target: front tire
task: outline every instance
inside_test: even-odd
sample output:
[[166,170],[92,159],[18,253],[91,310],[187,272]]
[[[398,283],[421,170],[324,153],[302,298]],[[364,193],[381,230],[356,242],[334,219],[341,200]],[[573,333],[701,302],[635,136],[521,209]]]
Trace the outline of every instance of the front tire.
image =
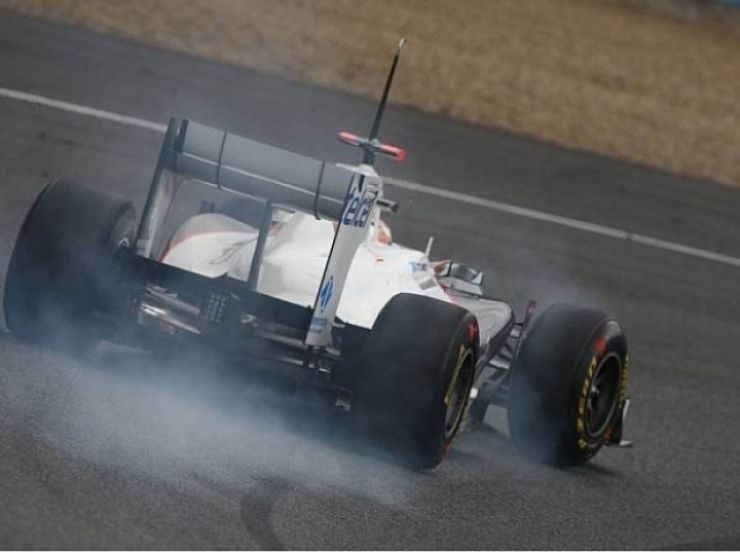
[[393,297],[380,312],[362,353],[361,376],[357,391],[357,414],[363,423],[406,464],[414,468],[427,469],[440,463],[458,431],[467,404],[475,373],[478,339],[478,327],[476,319],[470,312],[458,306],[435,299],[413,294],[400,294]]
[[89,347],[106,334],[106,325],[98,315],[109,313],[117,301],[120,276],[114,257],[117,248],[131,245],[134,237],[135,215],[130,203],[106,193],[58,180],[46,186],[34,202],[21,227],[9,264],[5,282],[3,306],[6,324],[11,332],[26,340],[55,344],[71,350]]
[[556,304],[544,311],[524,337],[517,355],[512,365],[508,415],[511,437],[518,449],[533,460],[556,465],[578,465],[586,462],[596,454],[604,443],[608,441],[620,417],[626,396],[628,357],[626,338],[620,324],[601,311],[564,304]]

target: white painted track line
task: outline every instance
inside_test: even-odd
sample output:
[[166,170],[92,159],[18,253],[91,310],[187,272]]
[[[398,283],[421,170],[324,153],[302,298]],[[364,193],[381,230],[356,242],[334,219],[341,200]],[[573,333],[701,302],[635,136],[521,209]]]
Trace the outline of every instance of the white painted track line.
[[89,116],[127,125],[165,133],[167,126],[143,119],[123,115],[112,112],[89,107],[15,90],[0,87],[0,97],[3,97],[35,104],[57,109],[81,115]]
[[[635,233],[625,230],[602,225],[479,197],[472,195],[386,177],[385,182],[389,185],[417,193],[429,195],[534,220],[550,223],[589,233],[633,242],[641,245],[736,267],[740,267],[740,258]],[[0,97],[21,101],[126,125],[164,133],[166,129],[166,125],[139,118],[46,97],[21,91],[0,87]]]
[[386,184],[411,191],[431,195],[530,219],[547,222],[586,232],[629,241],[654,248],[690,256],[733,266],[740,267],[740,258],[635,233],[625,230],[593,223],[487,199],[459,192],[432,187],[416,183],[393,179],[384,178]]

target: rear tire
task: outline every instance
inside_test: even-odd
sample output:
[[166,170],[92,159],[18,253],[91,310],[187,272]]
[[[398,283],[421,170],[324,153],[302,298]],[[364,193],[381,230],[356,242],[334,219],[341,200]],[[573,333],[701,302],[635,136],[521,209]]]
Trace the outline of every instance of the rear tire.
[[557,303],[544,311],[524,337],[519,351],[512,365],[508,415],[511,437],[518,449],[533,460],[556,465],[576,465],[584,463],[594,456],[608,439],[618,421],[625,399],[628,364],[627,342],[621,326],[617,322],[601,311]]
[[478,339],[478,326],[475,316],[461,307],[435,299],[413,294],[400,294],[393,297],[380,312],[363,351],[361,361],[361,375],[356,398],[356,412],[361,422],[407,465],[421,469],[431,468],[440,463],[457,433],[467,404],[475,373]]
[[134,238],[135,221],[134,210],[130,203],[109,194],[63,181],[48,184],[34,202],[22,225],[10,260],[4,287],[4,312],[6,323],[11,332],[24,339],[58,345],[71,350],[90,347],[106,334],[109,327],[98,315],[110,313],[120,301],[120,271],[114,259],[117,248],[129,246]]

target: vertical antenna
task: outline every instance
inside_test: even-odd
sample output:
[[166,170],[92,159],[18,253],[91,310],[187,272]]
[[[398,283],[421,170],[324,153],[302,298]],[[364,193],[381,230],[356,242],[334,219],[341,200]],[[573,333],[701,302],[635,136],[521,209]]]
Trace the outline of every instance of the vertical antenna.
[[[368,140],[370,142],[377,140],[380,128],[381,121],[383,116],[394,75],[399,58],[401,50],[407,39],[401,38],[388,75],[382,95],[381,99],[378,106]],[[366,148],[363,163],[372,165],[375,157],[375,152]]]

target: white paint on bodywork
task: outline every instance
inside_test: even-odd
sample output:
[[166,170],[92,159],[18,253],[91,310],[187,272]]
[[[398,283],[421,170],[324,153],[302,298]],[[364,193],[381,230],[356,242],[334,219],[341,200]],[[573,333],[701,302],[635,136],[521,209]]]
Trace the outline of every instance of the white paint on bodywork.
[[[415,293],[450,302],[449,297],[437,283],[424,253],[395,244],[385,244],[373,239],[375,226],[367,226],[370,238],[360,245],[352,261],[337,312],[338,319],[355,325],[370,328],[378,314],[391,297],[399,293]],[[257,291],[303,306],[312,307],[315,300],[334,237],[334,223],[300,213],[294,213],[283,222],[274,226],[266,242]],[[194,216],[186,221],[173,235],[170,247],[161,260],[165,263],[212,278],[226,275],[239,280],[247,281],[258,233],[256,228],[222,215],[209,213]]]
[[254,253],[258,231],[253,227],[221,214],[201,214],[193,217],[184,222],[173,235],[162,258],[164,263],[208,277],[215,278],[228,273],[236,266],[246,261],[248,276],[249,264]]

